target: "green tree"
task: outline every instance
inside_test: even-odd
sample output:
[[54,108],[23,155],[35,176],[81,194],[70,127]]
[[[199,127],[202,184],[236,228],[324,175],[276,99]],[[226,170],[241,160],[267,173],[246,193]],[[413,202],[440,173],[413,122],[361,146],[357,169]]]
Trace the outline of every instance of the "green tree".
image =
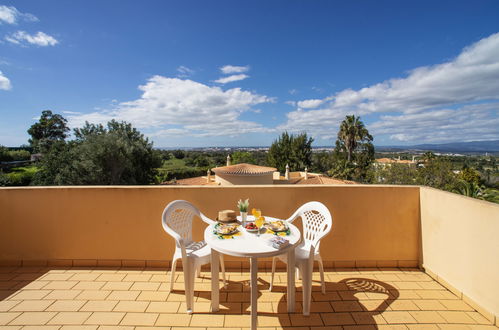
[[338,139],[346,151],[347,155],[347,161],[350,163],[353,157],[353,154],[356,150],[358,146],[370,142],[372,142],[373,138],[369,133],[367,129],[364,125],[360,118],[353,115],[350,116],[346,116],[340,125],[340,128],[338,134]]
[[385,167],[377,170],[376,173],[379,182],[388,184],[411,185],[416,184],[417,170],[415,167],[404,164],[399,164],[395,163]]
[[424,185],[432,187],[449,191],[452,191],[455,187],[457,183],[457,179],[456,175],[452,172],[452,164],[448,161],[440,157],[435,157],[425,163],[423,167],[418,168],[418,171],[416,180],[417,184]]
[[474,183],[478,185],[482,182],[479,172],[470,167],[466,167],[459,173],[458,177],[459,179],[469,183]]
[[152,149],[153,144],[129,123],[113,121],[108,122],[107,127],[86,123],[84,127],[74,130],[76,139],[68,143],[61,141],[53,145],[49,152],[42,158],[41,169],[35,179],[38,184],[49,185],[78,185],[82,184],[95,185],[148,184],[154,182],[155,169],[161,165],[161,154]]
[[35,152],[42,152],[44,153],[48,151],[53,143],[57,141],[64,141],[68,135],[69,128],[67,126],[67,120],[59,114],[54,114],[49,110],[44,110],[38,122],[32,125],[28,130],[28,132],[31,137],[29,141]]
[[249,152],[240,151],[236,151],[231,155],[232,163],[235,164],[246,163],[251,164],[255,164],[255,159],[251,153]]
[[267,156],[267,161],[268,165],[277,168],[280,172],[284,172],[287,164],[289,165],[291,171],[295,171],[302,170],[306,167],[310,167],[312,163],[312,146],[313,138],[308,137],[306,133],[302,133],[297,135],[289,134],[287,132],[283,132],[279,138],[272,143]]
[[333,155],[333,164],[329,173],[334,177],[365,182],[371,182],[374,178],[371,166],[374,160],[375,149],[374,151],[373,138],[358,116],[352,115],[346,117],[340,125]]
[[481,199],[484,199],[484,187],[478,184],[477,182],[471,181],[460,180],[456,185],[456,188],[453,189],[453,192],[455,192],[465,196]]

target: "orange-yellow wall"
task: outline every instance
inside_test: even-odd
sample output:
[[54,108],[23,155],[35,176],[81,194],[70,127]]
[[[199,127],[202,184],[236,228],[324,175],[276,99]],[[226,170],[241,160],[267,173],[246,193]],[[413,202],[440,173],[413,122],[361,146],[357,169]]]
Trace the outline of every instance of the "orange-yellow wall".
[[478,303],[483,308],[490,313],[499,316],[499,205],[422,186],[421,191],[422,260],[424,268],[452,287],[467,300]]
[[[173,240],[163,232],[160,219],[164,206],[174,199],[185,199],[197,205],[203,213],[214,219],[220,209],[236,209],[236,201],[241,198],[250,198],[250,207],[260,207],[265,215],[287,218],[301,205],[308,201],[319,201],[325,203],[333,215],[333,230],[322,242],[321,251],[324,260],[339,262],[338,265],[353,266],[355,260],[358,266],[416,266],[419,256],[420,241],[419,234],[419,187],[387,186],[306,186],[281,185],[273,186],[188,187],[154,186],[116,187],[58,187],[0,188],[0,260],[98,259],[103,260],[169,260],[173,252]],[[204,228],[199,221],[195,229],[195,235],[200,239]]]

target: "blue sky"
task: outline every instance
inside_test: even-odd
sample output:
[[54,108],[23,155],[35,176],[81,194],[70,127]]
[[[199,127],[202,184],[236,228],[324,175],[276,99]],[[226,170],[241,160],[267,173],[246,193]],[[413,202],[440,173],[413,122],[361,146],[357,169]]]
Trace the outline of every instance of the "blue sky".
[[26,143],[28,138],[26,131],[45,108],[67,117],[71,127],[79,127],[86,121],[104,123],[112,118],[129,121],[154,141],[156,147],[223,146],[245,146],[268,145],[283,131],[306,132],[315,138],[315,145],[333,145],[340,121],[348,114],[360,115],[374,137],[376,145],[394,145],[499,139],[499,2],[495,1],[148,1],[0,1],[0,144],[10,146]]

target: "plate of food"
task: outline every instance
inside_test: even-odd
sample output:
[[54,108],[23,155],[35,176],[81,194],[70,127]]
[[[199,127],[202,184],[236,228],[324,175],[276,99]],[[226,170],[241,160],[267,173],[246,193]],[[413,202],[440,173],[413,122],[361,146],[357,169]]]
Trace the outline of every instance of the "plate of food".
[[273,221],[268,223],[267,225],[269,229],[275,232],[281,232],[286,231],[288,230],[288,226],[286,222],[281,220],[277,220],[279,221]]
[[256,226],[254,222],[250,222],[245,225],[245,228],[248,233],[249,232],[258,232],[259,228]]
[[238,230],[238,224],[222,224],[220,223],[216,225],[215,228],[216,233],[220,234],[221,235],[230,235],[236,233]]

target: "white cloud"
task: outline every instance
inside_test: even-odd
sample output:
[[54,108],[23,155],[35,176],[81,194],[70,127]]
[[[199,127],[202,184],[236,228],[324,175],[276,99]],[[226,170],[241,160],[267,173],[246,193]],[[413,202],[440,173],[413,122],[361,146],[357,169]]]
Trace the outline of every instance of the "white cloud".
[[297,106],[300,108],[308,109],[312,108],[316,108],[321,105],[324,101],[325,100],[317,99],[307,99],[309,100],[305,100],[297,102]]
[[[472,119],[465,116],[465,109],[470,109],[469,106],[478,103],[490,103],[493,108],[487,111],[488,120],[476,120],[477,131],[489,132],[490,124],[498,115],[495,100],[499,99],[499,41],[499,32],[468,46],[454,59],[448,62],[432,66],[419,67],[409,72],[405,78],[395,78],[358,90],[346,89],[324,99],[320,109],[306,111],[300,105],[311,105],[302,103],[310,100],[298,102],[298,109],[287,114],[287,122],[277,128],[282,130],[297,131],[306,130],[316,136],[325,136],[336,130],[346,114],[353,114],[365,116],[372,114],[394,113],[399,115],[381,117],[381,121],[371,125],[375,133],[391,135],[393,140],[418,141],[424,138],[428,141],[458,140],[465,139],[465,131],[453,130],[452,126],[443,125],[446,115],[464,122]],[[380,129],[389,122],[422,119],[427,115],[433,119],[420,124],[423,128],[420,134],[399,132],[394,127],[384,130]],[[486,135],[499,138],[499,131],[496,127],[496,135],[491,132]],[[475,116],[486,115],[482,112],[472,112]],[[438,116],[444,108],[446,112],[444,117]],[[410,117],[419,113],[421,117]]]
[[299,91],[296,89],[292,89],[288,91],[289,93],[289,94],[293,95],[297,93]]
[[131,123],[138,128],[156,129],[157,131],[149,135],[162,136],[177,134],[189,134],[193,136],[217,136],[241,134],[247,132],[263,132],[269,130],[258,123],[238,119],[242,113],[253,110],[252,107],[258,104],[273,102],[272,98],[236,88],[224,90],[219,87],[212,87],[187,79],[170,78],[161,76],[153,76],[146,84],[138,87],[143,93],[139,99],[118,104],[113,110],[96,112],[80,115],[68,116],[71,127],[78,127],[83,125],[86,120],[92,123],[104,123],[112,119],[123,120]]
[[194,74],[195,72],[196,71],[185,66],[182,65],[177,68],[178,75],[176,76],[180,78],[185,78],[190,76]]
[[29,21],[33,22],[35,21],[39,21],[37,17],[31,14],[27,13],[22,13],[18,11],[15,7],[11,6],[9,7],[4,5],[0,5],[0,24],[4,23],[9,24],[15,24],[20,20]]
[[238,66],[226,65],[222,67],[221,66],[220,71],[224,74],[230,74],[237,73],[241,73],[249,71],[250,67],[248,66]]
[[53,46],[60,42],[53,37],[40,31],[35,34],[31,35],[24,31],[18,31],[14,33],[5,37],[5,40],[15,44],[26,44],[26,43],[35,45],[40,46]]
[[12,87],[10,80],[0,71],[0,90],[10,90]]
[[239,74],[237,75],[232,75],[225,77],[220,78],[214,81],[214,82],[222,84],[243,80],[249,78],[249,76],[245,74]]

